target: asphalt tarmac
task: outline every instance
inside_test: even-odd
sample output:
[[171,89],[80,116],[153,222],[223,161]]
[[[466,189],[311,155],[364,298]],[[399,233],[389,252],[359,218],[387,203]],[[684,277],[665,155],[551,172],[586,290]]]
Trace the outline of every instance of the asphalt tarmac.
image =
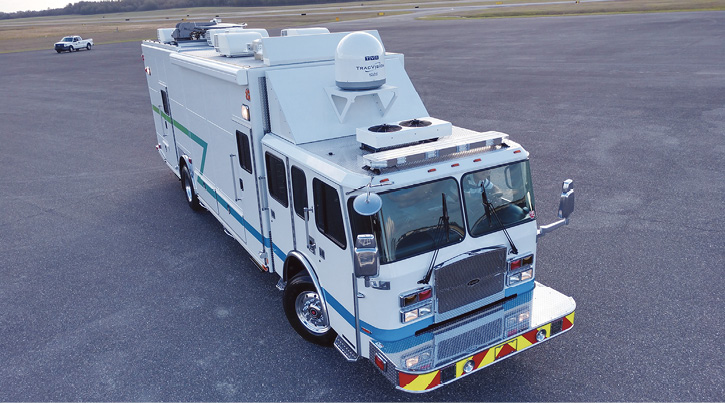
[[577,299],[576,325],[569,333],[431,393],[416,396],[396,391],[368,360],[348,364],[336,350],[312,345],[300,338],[285,321],[275,276],[260,272],[210,213],[195,213],[187,207],[178,181],[158,156],[139,43],[104,45],[71,54],[40,51],[0,55],[0,378],[0,401],[21,401],[720,401],[725,400],[723,346],[723,296],[725,176],[725,12],[703,12],[455,21],[415,21],[398,16],[329,26],[331,30],[378,29],[388,51],[406,53],[406,67],[431,115],[471,129],[504,131],[530,151],[539,223],[553,222],[562,180],[574,178],[578,202],[570,225],[540,239],[536,279]]

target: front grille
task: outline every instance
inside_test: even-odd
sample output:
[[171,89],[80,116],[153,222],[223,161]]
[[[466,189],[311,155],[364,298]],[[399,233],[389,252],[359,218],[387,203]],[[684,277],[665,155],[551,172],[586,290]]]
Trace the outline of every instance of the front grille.
[[[480,306],[496,301],[504,296],[504,289],[506,265],[506,247],[498,247],[493,249],[469,253],[469,256],[461,259],[452,259],[453,263],[448,264],[444,263],[434,271],[437,303],[437,314],[436,321],[444,320]],[[458,309],[466,306],[464,310]]]
[[466,332],[451,338],[440,341],[437,356],[437,362],[444,361],[466,351],[470,351],[474,347],[477,349],[483,346],[491,344],[502,339],[503,327],[503,320],[499,318],[483,326],[478,326]]

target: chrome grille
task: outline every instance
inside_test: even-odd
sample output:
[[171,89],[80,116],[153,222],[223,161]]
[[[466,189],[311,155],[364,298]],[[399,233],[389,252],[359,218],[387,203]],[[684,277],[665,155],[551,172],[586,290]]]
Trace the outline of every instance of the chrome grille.
[[448,319],[470,310],[498,300],[504,296],[504,289],[506,265],[506,247],[498,247],[497,248],[471,252],[464,257],[458,257],[450,260],[450,263],[445,262],[435,269],[434,274],[437,304],[436,321]]
[[503,320],[499,318],[483,326],[474,327],[473,329],[451,338],[440,341],[437,354],[437,360],[443,362],[450,358],[470,350],[470,347],[474,347],[479,348],[486,345],[494,343],[502,339],[503,329]]

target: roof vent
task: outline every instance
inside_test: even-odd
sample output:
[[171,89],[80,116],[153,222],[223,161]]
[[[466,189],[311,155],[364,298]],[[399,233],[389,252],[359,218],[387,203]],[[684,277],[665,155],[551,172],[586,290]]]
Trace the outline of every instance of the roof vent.
[[378,133],[383,133],[396,132],[402,130],[402,127],[398,125],[382,124],[383,125],[378,125],[370,127],[367,129],[369,132]]
[[425,127],[429,126],[433,123],[427,120],[417,119],[413,119],[411,120],[407,120],[399,123],[400,126],[405,127]]
[[367,90],[379,88],[386,82],[386,78],[384,61],[385,51],[381,42],[374,36],[365,32],[354,32],[345,36],[338,44],[335,54],[335,75],[336,85],[343,90]]

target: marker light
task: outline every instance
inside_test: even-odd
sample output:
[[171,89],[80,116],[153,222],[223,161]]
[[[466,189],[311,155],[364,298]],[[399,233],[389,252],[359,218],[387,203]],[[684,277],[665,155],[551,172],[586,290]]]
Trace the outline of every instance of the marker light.
[[250,121],[250,114],[249,107],[246,105],[242,104],[241,109],[242,118],[248,121]]
[[379,354],[375,354],[374,359],[376,365],[381,371],[385,372],[386,370],[386,364],[387,364],[385,360],[381,358]]

